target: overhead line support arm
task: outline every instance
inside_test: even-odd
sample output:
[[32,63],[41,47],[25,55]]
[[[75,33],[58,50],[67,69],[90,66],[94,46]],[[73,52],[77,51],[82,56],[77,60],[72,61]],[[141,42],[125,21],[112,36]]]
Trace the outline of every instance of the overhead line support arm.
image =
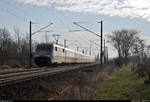
[[72,23],[86,30],[87,31],[88,31],[96,35],[97,36],[101,37],[101,36],[94,32],[80,25],[75,22]]

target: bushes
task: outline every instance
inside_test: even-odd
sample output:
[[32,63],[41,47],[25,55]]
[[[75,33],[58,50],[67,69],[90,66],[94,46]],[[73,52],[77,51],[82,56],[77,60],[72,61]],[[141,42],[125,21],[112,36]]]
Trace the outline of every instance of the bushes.
[[121,67],[123,63],[122,58],[119,58],[115,59],[115,63],[114,61],[115,65],[117,65],[119,67]]
[[132,66],[131,71],[133,71],[139,75],[139,76],[143,78],[145,77],[148,79],[144,81],[146,82],[143,83],[150,83],[150,64],[133,64],[133,68]]
[[128,63],[128,59],[122,58],[123,57],[115,59],[114,64],[115,62],[115,66],[116,65],[121,68],[121,67],[123,64],[127,65]]
[[143,64],[139,64],[138,66],[137,64],[137,69],[135,71],[139,76],[144,77],[146,76],[145,69],[145,65]]

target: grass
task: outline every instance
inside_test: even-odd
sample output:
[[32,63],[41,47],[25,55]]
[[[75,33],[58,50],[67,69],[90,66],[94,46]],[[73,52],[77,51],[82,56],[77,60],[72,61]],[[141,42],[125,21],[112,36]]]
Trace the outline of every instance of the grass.
[[142,78],[138,76],[135,72],[131,71],[132,64],[130,64],[126,66],[121,67],[123,68],[119,70],[115,72],[114,72],[106,79],[98,85],[98,88],[96,92],[97,96],[97,99],[108,100],[117,100],[115,99],[123,100],[140,99],[150,99],[150,85],[148,84],[144,84],[144,82],[146,78]]

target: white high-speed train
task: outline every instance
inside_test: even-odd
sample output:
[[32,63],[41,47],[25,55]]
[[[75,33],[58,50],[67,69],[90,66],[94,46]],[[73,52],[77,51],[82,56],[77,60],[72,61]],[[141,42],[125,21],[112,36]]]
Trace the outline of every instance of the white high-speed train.
[[36,48],[35,54],[34,59],[35,57],[35,63],[40,66],[44,66],[49,65],[55,63],[84,63],[95,62],[95,57],[85,54],[83,54],[83,53],[72,50],[58,45],[50,43],[41,43],[43,44],[38,44]]

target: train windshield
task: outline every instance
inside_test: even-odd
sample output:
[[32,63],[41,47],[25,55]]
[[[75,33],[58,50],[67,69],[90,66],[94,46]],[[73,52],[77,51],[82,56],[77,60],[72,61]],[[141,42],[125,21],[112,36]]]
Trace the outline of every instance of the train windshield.
[[50,45],[38,45],[36,49],[36,51],[42,51],[40,50],[48,51],[52,48],[51,47]]

